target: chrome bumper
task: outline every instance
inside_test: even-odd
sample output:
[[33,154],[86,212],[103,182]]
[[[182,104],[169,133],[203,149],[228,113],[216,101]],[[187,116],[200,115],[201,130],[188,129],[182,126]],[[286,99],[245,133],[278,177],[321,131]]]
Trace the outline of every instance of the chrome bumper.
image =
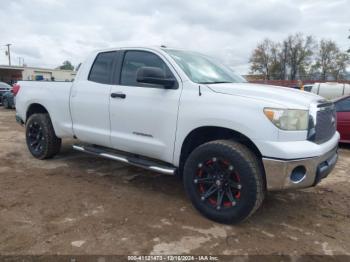
[[337,147],[323,155],[316,157],[302,159],[288,160],[283,160],[268,158],[262,158],[265,170],[267,186],[267,189],[271,191],[293,188],[304,188],[314,186],[329,174],[333,170],[338,158]]

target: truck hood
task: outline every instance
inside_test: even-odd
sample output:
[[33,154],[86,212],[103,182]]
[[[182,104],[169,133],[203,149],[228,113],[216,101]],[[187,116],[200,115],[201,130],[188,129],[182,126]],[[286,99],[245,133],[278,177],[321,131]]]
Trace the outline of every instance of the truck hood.
[[229,95],[242,96],[270,102],[281,105],[281,106],[291,108],[301,108],[299,107],[309,108],[310,104],[324,99],[321,97],[312,93],[307,92],[285,87],[268,85],[247,83],[225,83],[221,84],[209,84],[207,85],[211,90],[215,92]]

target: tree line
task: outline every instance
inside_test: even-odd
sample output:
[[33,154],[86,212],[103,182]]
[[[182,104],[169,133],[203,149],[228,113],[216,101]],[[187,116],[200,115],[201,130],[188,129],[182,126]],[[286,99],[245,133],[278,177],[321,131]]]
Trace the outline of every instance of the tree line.
[[263,75],[266,80],[293,80],[309,78],[324,80],[331,78],[337,80],[344,78],[347,74],[346,69],[350,61],[350,49],[346,52],[342,51],[336,43],[332,40],[326,39],[321,39],[318,43],[313,36],[305,36],[300,33],[290,35],[281,42],[276,42],[267,38],[260,42],[253,51],[249,60],[250,64],[251,73],[257,73]]
[[63,62],[62,65],[57,67],[57,69],[66,70],[72,70],[72,71],[74,70],[74,66],[72,64],[69,60],[67,60]]

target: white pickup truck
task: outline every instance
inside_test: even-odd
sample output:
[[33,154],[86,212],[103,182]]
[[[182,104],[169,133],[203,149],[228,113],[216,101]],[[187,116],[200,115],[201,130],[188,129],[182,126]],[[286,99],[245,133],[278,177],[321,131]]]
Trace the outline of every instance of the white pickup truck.
[[25,125],[27,146],[32,155],[40,160],[50,158],[59,152],[62,138],[75,138],[78,142],[72,147],[80,151],[126,163],[161,173],[178,175],[182,178],[187,193],[194,206],[206,217],[222,223],[237,223],[248,217],[261,206],[267,191],[312,187],[329,174],[337,162],[337,148],[339,137],[336,128],[334,104],[308,92],[280,87],[250,84],[223,65],[213,59],[195,52],[159,47],[140,48],[117,48],[96,52],[90,55],[80,68],[74,82],[44,82],[20,81],[17,97],[17,121]]

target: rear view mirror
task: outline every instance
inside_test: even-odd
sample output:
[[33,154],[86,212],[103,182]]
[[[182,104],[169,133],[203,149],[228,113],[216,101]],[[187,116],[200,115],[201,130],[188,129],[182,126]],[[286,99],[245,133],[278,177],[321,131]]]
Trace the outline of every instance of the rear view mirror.
[[176,83],[175,79],[167,78],[166,79],[165,74],[163,70],[157,67],[140,67],[137,71],[136,78],[137,82],[151,84],[161,85],[165,88],[170,89],[174,88]]

